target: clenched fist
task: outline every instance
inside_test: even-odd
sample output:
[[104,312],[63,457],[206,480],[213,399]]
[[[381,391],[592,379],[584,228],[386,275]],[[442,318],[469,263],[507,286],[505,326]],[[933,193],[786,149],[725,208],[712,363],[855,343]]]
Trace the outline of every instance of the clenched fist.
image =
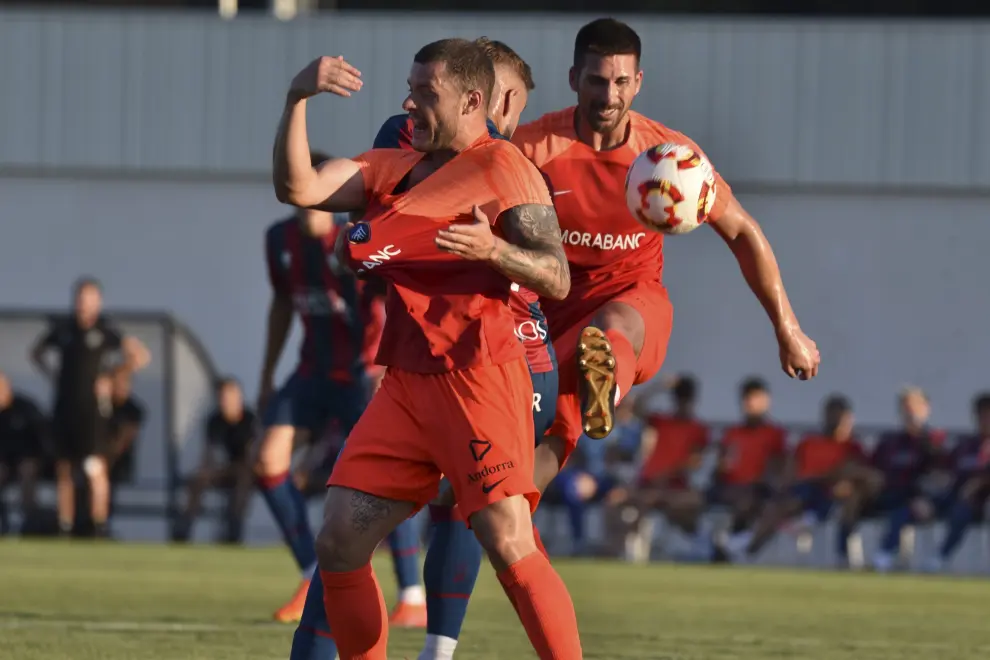
[[322,56],[309,64],[293,78],[289,92],[292,97],[303,99],[327,92],[344,97],[350,97],[352,92],[359,91],[363,84],[360,71],[346,61],[340,56],[334,57]]

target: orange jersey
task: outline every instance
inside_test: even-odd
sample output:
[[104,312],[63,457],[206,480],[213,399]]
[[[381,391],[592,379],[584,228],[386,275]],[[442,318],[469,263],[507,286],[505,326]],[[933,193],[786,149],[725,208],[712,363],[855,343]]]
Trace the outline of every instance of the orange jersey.
[[758,426],[736,426],[728,429],[722,439],[722,445],[724,452],[723,464],[719,466],[719,477],[722,483],[733,485],[744,485],[756,483],[762,480],[771,460],[783,456],[786,449],[786,432],[782,428],[767,424]]
[[795,451],[796,475],[799,480],[812,479],[825,476],[843,465],[848,461],[863,458],[865,454],[857,441],[852,439],[844,442],[839,442],[828,436],[816,435],[810,435],[801,440]]
[[[625,197],[625,179],[631,163],[646,149],[664,143],[679,143],[701,152],[697,145],[684,135],[632,111],[629,139],[623,146],[607,151],[596,151],[578,139],[575,129],[575,107],[542,116],[516,130],[512,140],[544,174],[550,187],[562,231],[563,241],[571,270],[571,295],[566,301],[543,301],[552,330],[560,307],[574,307],[574,299],[585,300],[595,306],[638,283],[660,281],[663,263],[663,235],[645,229],[628,210]],[[718,220],[732,197],[730,187],[716,173],[716,199],[709,218]]]
[[655,429],[658,437],[655,447],[643,466],[640,479],[647,481],[663,475],[687,469],[691,458],[694,454],[704,450],[708,443],[708,428],[696,420],[667,416],[655,416],[648,420],[647,424]]
[[507,363],[526,355],[516,335],[509,305],[510,281],[485,263],[471,262],[439,250],[434,241],[439,230],[452,223],[473,223],[472,206],[480,206],[499,234],[498,219],[505,210],[524,204],[550,205],[549,193],[539,172],[510,143],[484,136],[412,188],[396,194],[395,189],[423,157],[422,153],[397,149],[374,149],[354,159],[362,171],[368,203],[366,215],[352,232],[347,255],[354,271],[371,273],[390,281],[383,332],[376,363],[418,373],[434,373]]

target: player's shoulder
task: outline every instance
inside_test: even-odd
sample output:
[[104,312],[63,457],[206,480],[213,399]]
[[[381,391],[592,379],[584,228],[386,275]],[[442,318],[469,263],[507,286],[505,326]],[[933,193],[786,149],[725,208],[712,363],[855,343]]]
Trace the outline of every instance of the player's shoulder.
[[631,110],[629,114],[631,123],[630,146],[638,153],[653,146],[666,143],[682,144],[697,149],[696,143],[684,133],[635,111]]
[[512,135],[512,141],[525,155],[539,167],[552,160],[566,151],[577,140],[574,128],[574,119],[575,107],[570,107],[563,110],[547,113],[533,121],[519,126]]
[[373,148],[378,149],[390,148],[395,149],[402,148],[403,144],[408,144],[411,133],[411,120],[408,114],[399,114],[388,118],[382,125],[373,143]]
[[291,224],[297,220],[293,215],[273,222],[266,228],[265,233],[266,241],[271,242],[280,239],[285,236]]

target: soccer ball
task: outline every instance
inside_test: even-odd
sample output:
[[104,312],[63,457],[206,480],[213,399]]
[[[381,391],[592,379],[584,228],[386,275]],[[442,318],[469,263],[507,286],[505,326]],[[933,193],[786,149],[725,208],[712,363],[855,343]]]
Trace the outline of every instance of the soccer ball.
[[633,216],[648,229],[668,234],[684,234],[692,231],[706,222],[715,200],[717,192],[713,167],[703,155],[684,145],[668,143],[656,146],[646,150],[637,157],[628,170],[625,184],[627,205]]

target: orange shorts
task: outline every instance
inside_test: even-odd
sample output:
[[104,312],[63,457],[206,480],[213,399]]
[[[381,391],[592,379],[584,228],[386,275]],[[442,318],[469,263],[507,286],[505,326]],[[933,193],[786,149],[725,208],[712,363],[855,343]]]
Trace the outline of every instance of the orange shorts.
[[385,498],[415,503],[420,508],[436,497],[441,476],[445,476],[454,489],[460,511],[465,518],[493,503],[515,495],[525,495],[534,511],[540,496],[533,480],[534,454],[532,408],[533,395],[532,382],[525,358],[507,364],[434,374],[421,374],[388,368],[380,387],[346,441],[327,485],[350,488]]
[[665,359],[672,328],[673,312],[666,288],[657,281],[637,284],[582,314],[574,314],[574,322],[562,328],[555,328],[553,344],[558,357],[559,369],[559,389],[555,421],[547,434],[562,438],[566,444],[565,459],[573,452],[583,432],[577,361],[577,346],[581,330],[589,325],[605,303],[620,302],[635,308],[643,319],[645,327],[643,346],[636,363],[635,384],[641,384],[653,378],[660,370]]

